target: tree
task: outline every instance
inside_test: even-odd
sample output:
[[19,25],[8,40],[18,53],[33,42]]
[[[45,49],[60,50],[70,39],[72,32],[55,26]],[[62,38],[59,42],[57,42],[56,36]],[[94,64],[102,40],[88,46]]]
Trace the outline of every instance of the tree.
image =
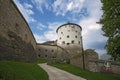
[[110,54],[113,58],[115,60],[119,60],[120,62],[120,0],[101,0],[102,4],[103,4],[102,8],[103,12],[103,14],[99,22],[101,25],[102,23],[102,29],[104,32],[104,34],[103,35],[107,37],[108,37],[108,39],[106,45],[106,49],[109,55]]

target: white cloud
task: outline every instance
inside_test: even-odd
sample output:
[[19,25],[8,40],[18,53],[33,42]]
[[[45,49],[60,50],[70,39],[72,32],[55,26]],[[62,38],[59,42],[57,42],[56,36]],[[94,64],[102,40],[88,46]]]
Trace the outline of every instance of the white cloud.
[[37,21],[31,16],[34,14],[34,13],[32,9],[33,8],[31,4],[26,3],[22,4],[18,1],[20,0],[14,0],[14,1],[19,9],[20,11],[23,15],[28,23]]
[[61,22],[53,22],[55,23],[50,23],[48,24],[48,28],[49,30],[44,33],[44,34],[46,38],[46,39],[51,40],[56,40],[57,39],[57,35],[56,31],[58,27],[62,24],[64,23]]
[[46,41],[45,37],[43,36],[45,35],[33,34],[37,42],[38,43],[42,43]]
[[76,14],[74,13],[79,13],[80,12],[82,7],[83,7],[83,4],[85,0],[57,0],[53,3],[52,8],[53,6],[53,11],[57,14],[55,15],[60,15],[65,16],[67,12],[70,12]]
[[46,1],[48,0],[32,0],[32,2],[37,8],[41,13],[44,13],[43,8],[44,6],[46,9],[50,9],[48,8],[50,7],[48,2]]
[[[104,45],[102,46],[106,45],[104,43],[107,41],[107,38],[101,35],[103,34],[103,33],[101,29],[102,27],[101,25],[96,23],[98,21],[99,21],[100,18],[102,14],[102,11],[100,10],[102,5],[99,0],[91,0],[93,1],[89,0],[86,0],[83,7],[87,7],[87,8],[89,15],[88,17],[85,17],[78,22],[79,24],[80,25],[81,25],[83,30],[82,31],[83,41],[84,49],[91,48],[96,48],[96,50],[99,54],[100,55],[107,52],[106,51],[104,48],[100,49],[101,47],[99,46]],[[93,45],[97,45],[97,47],[93,47]],[[99,44],[99,43],[103,43],[103,44]]]
[[40,23],[38,23],[36,28],[40,30],[42,30],[47,27],[48,26],[46,26],[43,24],[39,22]]
[[[60,22],[55,22],[53,23],[48,23],[48,30],[43,33],[43,35],[38,34],[34,34],[35,38],[38,43],[42,43],[48,41],[55,41],[57,38],[56,29],[62,24],[64,23]],[[44,24],[39,24],[42,25]]]
[[33,6],[27,3],[24,3],[25,8],[31,8],[29,9],[33,8]]

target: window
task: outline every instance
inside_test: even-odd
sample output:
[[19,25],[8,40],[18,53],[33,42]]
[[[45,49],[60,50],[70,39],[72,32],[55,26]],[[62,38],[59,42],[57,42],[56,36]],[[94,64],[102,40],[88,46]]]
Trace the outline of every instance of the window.
[[47,49],[44,50],[47,52]]
[[69,38],[69,35],[67,35],[67,38]]
[[66,44],[69,45],[69,43]]
[[61,40],[61,36],[59,39]]
[[38,57],[42,56],[40,55],[39,53]]
[[72,40],[71,43],[74,44],[74,40]]
[[38,50],[41,51],[41,49]]
[[77,31],[76,32],[77,34]]
[[77,38],[77,36],[74,37]]
[[79,43],[80,45],[80,40]]
[[61,42],[64,44],[65,44],[65,41]]
[[44,56],[47,57],[47,55]]
[[60,33],[63,34],[63,32]]
[[54,50],[51,50],[51,52],[54,52]]
[[67,31],[70,32],[70,30]]

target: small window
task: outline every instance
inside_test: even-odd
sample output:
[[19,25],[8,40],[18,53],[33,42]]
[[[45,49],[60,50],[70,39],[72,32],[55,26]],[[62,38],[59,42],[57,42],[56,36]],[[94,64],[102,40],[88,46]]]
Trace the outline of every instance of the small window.
[[77,38],[77,36],[74,37]]
[[67,38],[69,38],[69,35],[67,35]]
[[41,57],[40,53],[38,56],[39,57]]
[[71,43],[74,44],[74,40],[72,40]]
[[61,40],[61,36],[59,39]]
[[38,50],[41,51],[41,49]]
[[80,40],[79,43],[80,45]]
[[60,33],[63,34],[63,32]]
[[44,50],[47,52],[47,49]]
[[47,57],[47,55],[44,56]]
[[69,43],[66,44],[69,45]]
[[54,50],[51,50],[51,52],[54,52]]
[[70,30],[67,31],[70,32]]
[[61,42],[64,44],[65,44],[65,41]]
[[77,31],[76,32],[77,34]]

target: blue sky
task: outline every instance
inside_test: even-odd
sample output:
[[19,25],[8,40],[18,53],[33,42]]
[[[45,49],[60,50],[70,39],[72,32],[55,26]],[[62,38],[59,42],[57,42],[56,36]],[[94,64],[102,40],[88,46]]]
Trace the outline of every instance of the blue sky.
[[101,4],[100,0],[14,0],[14,1],[19,9],[21,13],[22,13],[29,25],[37,42],[40,43],[47,41],[56,40],[57,38],[56,29],[61,25],[65,23],[70,22],[78,24],[82,27],[83,45],[85,50],[86,49],[90,49],[88,48],[94,49],[101,55],[105,53],[106,53],[104,47],[106,43],[107,38],[106,38],[103,36],[102,35],[103,33],[101,29],[102,25],[95,23],[98,22],[101,17],[102,13],[103,13],[101,9],[102,4]]

